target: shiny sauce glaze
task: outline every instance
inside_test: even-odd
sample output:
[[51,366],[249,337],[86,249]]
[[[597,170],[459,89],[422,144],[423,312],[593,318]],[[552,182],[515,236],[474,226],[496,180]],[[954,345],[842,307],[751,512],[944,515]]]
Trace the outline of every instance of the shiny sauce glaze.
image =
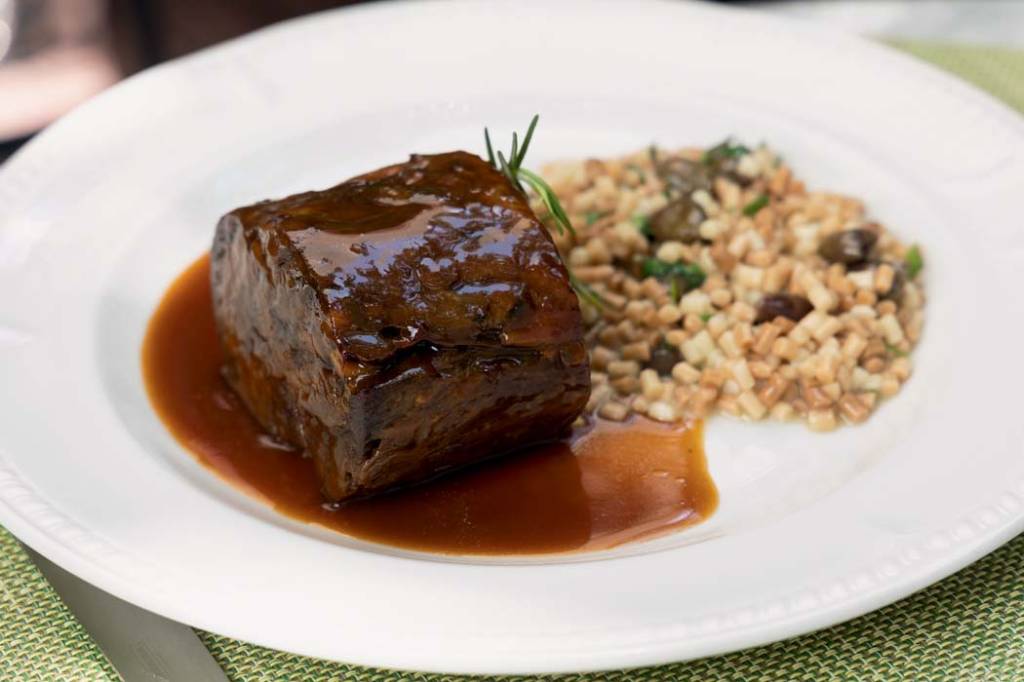
[[717,506],[717,491],[706,469],[700,425],[687,429],[641,420],[620,424],[599,420],[579,428],[567,440],[487,462],[427,483],[375,498],[334,506],[323,503],[311,461],[265,435],[221,377],[222,356],[212,311],[208,257],[202,257],[173,283],[150,322],[141,355],[146,386],[156,411],[174,436],[204,464],[228,481],[289,517],[320,525],[357,538],[410,549],[452,554],[504,555],[596,550],[658,535],[705,520]]
[[382,168],[324,190],[303,193],[236,209],[227,218],[247,227],[259,250],[272,257],[282,247],[299,254],[328,314],[331,335],[344,346],[349,361],[378,362],[422,342],[446,346],[502,347],[565,344],[578,341],[579,311],[555,245],[531,210],[525,196],[481,158],[463,151],[434,155],[413,155],[408,162]]

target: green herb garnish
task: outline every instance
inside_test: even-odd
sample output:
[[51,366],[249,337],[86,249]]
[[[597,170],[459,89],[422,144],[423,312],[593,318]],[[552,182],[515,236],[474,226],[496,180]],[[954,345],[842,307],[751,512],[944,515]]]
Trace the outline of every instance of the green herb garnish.
[[649,257],[644,259],[642,267],[642,273],[644,277],[653,277],[661,279],[667,276],[670,272],[672,264],[660,260],[656,258]]
[[915,243],[907,252],[904,259],[907,269],[907,275],[909,279],[913,279],[920,273],[924,266],[922,254],[918,246]]
[[608,211],[603,212],[597,211],[587,211],[584,216],[585,225],[590,226],[592,225],[602,218],[610,214],[612,212]]
[[750,153],[750,149],[744,145],[735,142],[729,137],[704,152],[701,158],[701,162],[709,166],[715,165],[727,159],[738,158]]
[[564,230],[575,237],[575,231],[570,222],[555,193],[545,181],[538,175],[524,168],[518,168],[515,172],[516,176],[522,179],[532,188],[554,220],[560,234]]
[[745,216],[751,217],[755,215],[763,208],[768,205],[770,198],[766,195],[762,194],[743,207],[742,211]]
[[579,280],[569,269],[569,280],[570,284],[580,298],[599,308],[607,306],[608,302],[589,285]]
[[893,345],[886,342],[885,347],[889,353],[897,357],[905,357],[909,355],[908,353]]
[[[538,175],[522,166],[527,151],[540,116],[535,114],[529,125],[520,148],[518,134],[513,132],[511,149],[507,158],[500,150],[495,155],[487,127],[483,130],[488,160],[492,166],[504,173],[513,185],[525,194],[523,182],[535,192],[553,220],[559,234],[566,232],[575,237],[575,231],[565,211],[551,187]],[[606,301],[591,287],[577,278],[566,265],[570,284],[580,298],[598,307],[607,305]]]
[[678,303],[682,297],[682,293],[680,289],[679,278],[673,277],[669,283],[669,290],[671,299],[674,303]]
[[702,285],[706,277],[704,271],[696,263],[668,263],[655,258],[647,258],[643,262],[642,271],[643,277],[652,277],[669,283],[671,291],[672,284],[676,285],[673,297],[677,300],[681,295]]
[[552,218],[559,233],[567,232],[575,237],[575,231],[556,195],[549,185],[540,176],[521,166],[540,116],[535,115],[531,121],[520,148],[517,133],[513,132],[511,149],[507,158],[500,150],[495,154],[491,142],[488,129],[483,130],[489,163],[497,169],[503,172],[514,186],[525,192],[522,183],[526,183],[535,192]]
[[691,263],[692,264],[676,264],[680,266],[675,273],[681,275],[686,284],[686,292],[700,287],[706,279],[706,275],[699,265]]
[[626,168],[634,172],[638,175],[640,184],[646,183],[646,175],[641,167],[636,164],[631,164],[626,165]]
[[648,238],[652,236],[650,221],[648,216],[638,214],[631,217],[631,220],[639,232]]
[[713,314],[709,312],[705,312],[700,314],[700,318],[702,322],[706,323],[710,320],[713,315]]

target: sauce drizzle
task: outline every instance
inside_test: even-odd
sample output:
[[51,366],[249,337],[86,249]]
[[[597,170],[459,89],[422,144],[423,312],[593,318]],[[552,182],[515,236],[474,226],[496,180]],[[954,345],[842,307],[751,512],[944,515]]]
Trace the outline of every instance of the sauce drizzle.
[[265,435],[220,375],[221,355],[211,304],[208,256],[203,256],[180,275],[168,290],[150,322],[142,349],[143,373],[150,399],[167,428],[200,462],[237,487],[266,502],[285,515],[366,540],[412,549],[451,554],[506,555],[595,550],[662,534],[705,520],[717,506],[717,491],[706,469],[700,424],[687,429],[641,420],[621,424],[599,420],[578,429],[565,441],[537,447],[518,455],[496,459],[422,485],[368,500],[333,506],[323,503],[311,461]]

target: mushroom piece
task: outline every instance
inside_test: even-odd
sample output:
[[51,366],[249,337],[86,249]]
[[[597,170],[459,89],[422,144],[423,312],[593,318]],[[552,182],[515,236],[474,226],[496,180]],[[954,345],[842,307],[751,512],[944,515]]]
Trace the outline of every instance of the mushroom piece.
[[701,240],[699,228],[706,216],[703,210],[687,195],[672,201],[649,217],[649,230],[652,237],[655,241],[668,241],[672,240],[689,243]]
[[785,317],[797,323],[813,309],[811,302],[806,297],[789,294],[770,294],[763,296],[758,305],[755,324],[772,321],[777,317]]
[[863,263],[869,260],[871,253],[878,240],[877,232],[867,228],[855,228],[834,233],[825,238],[819,246],[818,253],[829,262],[850,265]]
[[673,157],[656,163],[656,169],[659,176],[665,184],[667,189],[671,194],[684,197],[688,197],[695,191],[700,189],[711,190],[711,174],[708,167],[699,162],[677,157]]

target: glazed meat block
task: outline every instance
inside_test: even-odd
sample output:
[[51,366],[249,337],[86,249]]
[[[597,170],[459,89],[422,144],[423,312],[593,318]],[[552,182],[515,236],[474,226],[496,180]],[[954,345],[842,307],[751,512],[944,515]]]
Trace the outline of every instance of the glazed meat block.
[[589,395],[589,370],[578,301],[552,240],[516,187],[479,157],[463,152],[411,157],[409,161],[351,179],[329,190],[309,192],[237,209],[219,220],[212,252],[212,281],[215,313],[225,355],[224,376],[265,429],[312,457],[326,498],[333,501],[365,496],[432,477],[447,470],[561,436],[581,411]]

